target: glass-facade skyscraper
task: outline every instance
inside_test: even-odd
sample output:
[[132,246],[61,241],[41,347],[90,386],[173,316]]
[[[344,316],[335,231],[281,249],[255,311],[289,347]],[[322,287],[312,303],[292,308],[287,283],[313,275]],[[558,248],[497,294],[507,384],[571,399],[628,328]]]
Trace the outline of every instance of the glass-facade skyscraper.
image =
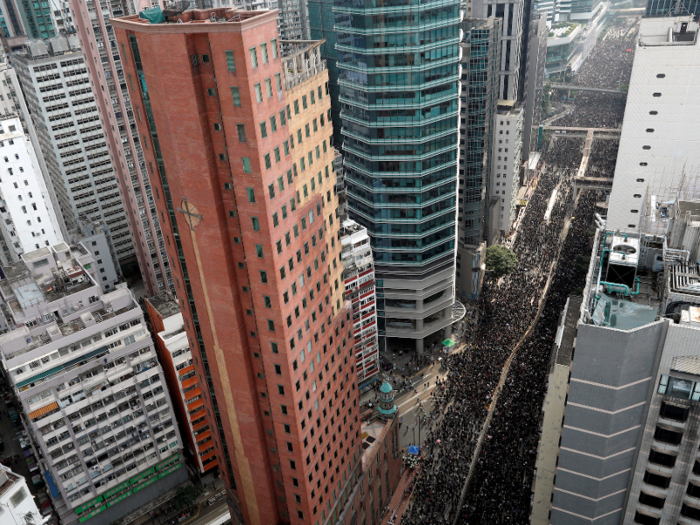
[[349,216],[368,229],[373,247],[377,279],[377,305],[380,333],[391,347],[406,348],[414,344],[418,350],[448,334],[454,297],[459,95],[459,57],[460,23],[459,0],[366,0],[359,2],[336,0],[335,4],[341,116]]

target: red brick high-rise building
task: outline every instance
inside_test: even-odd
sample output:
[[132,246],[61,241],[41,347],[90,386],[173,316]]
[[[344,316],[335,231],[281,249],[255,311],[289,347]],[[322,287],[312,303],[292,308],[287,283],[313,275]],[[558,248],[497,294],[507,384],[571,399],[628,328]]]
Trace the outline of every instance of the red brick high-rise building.
[[[357,483],[363,474],[357,384],[350,306],[344,299],[333,168],[332,129],[325,63],[320,60],[319,43],[295,42],[284,60],[279,53],[276,11],[236,11],[223,8],[187,11],[158,24],[133,16],[113,20],[148,169],[155,186],[156,203],[197,372],[204,381],[201,396],[206,406],[221,470],[231,489],[234,523],[261,524],[319,524],[356,519]],[[395,445],[392,458],[400,457]]]

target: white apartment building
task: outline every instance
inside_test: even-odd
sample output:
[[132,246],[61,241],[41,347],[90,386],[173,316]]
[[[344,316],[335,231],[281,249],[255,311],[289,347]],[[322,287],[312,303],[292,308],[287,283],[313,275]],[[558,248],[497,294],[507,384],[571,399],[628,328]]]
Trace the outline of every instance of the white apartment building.
[[499,236],[508,233],[515,219],[516,208],[520,179],[523,122],[524,112],[522,106],[517,106],[511,101],[499,100],[494,131],[492,159],[492,168],[490,189],[492,201],[498,200],[490,210],[491,217],[488,234],[489,244],[496,242]]
[[77,216],[85,215],[92,220],[102,220],[108,226],[119,260],[124,261],[134,257],[134,249],[123,200],[114,170],[83,55],[77,46],[77,36],[52,38],[44,41],[31,41],[25,48],[25,52],[12,56],[36,129],[41,149],[44,153],[49,173],[63,217],[69,229],[75,229]]
[[180,459],[182,443],[161,368],[141,310],[130,290],[123,284],[110,293],[102,294],[92,256],[82,245],[60,244],[23,254],[22,261],[2,268],[4,277],[0,282],[0,311],[10,331],[0,336],[0,350],[5,373],[22,412],[22,422],[32,439],[32,447],[50,491],[50,497],[63,525],[86,522],[90,525],[106,525],[143,506],[188,479]]
[[679,184],[684,177],[696,175],[700,166],[698,155],[700,148],[700,98],[697,94],[697,87],[700,83],[700,46],[698,42],[698,24],[690,17],[653,17],[641,19],[639,37],[633,65],[614,178],[615,182],[610,196],[608,216],[608,228],[638,231],[644,216],[655,213],[661,202],[664,189]]
[[[374,266],[369,236],[366,229],[349,218],[342,222],[341,235],[341,256],[344,267],[343,275],[345,288],[345,298],[353,303],[354,348],[358,381],[360,388],[375,380],[379,371],[379,356],[376,305],[376,286]],[[415,302],[385,299],[386,309],[403,308],[415,308]]]
[[0,523],[10,525],[43,525],[51,518],[48,516],[44,518],[38,508],[28,488],[24,477],[15,473],[10,469],[0,463]]
[[63,241],[62,233],[31,142],[24,133],[21,122],[19,118],[0,120],[0,263],[5,264],[18,261],[21,254],[58,243]]

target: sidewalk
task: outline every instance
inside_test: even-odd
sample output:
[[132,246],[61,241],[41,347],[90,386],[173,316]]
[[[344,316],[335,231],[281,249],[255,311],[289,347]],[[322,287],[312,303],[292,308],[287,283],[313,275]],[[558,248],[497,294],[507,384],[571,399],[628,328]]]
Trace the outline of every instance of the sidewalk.
[[[188,510],[182,510],[176,511],[172,509],[171,501],[176,496],[177,488],[175,488],[144,507],[137,509],[130,515],[125,516],[122,520],[124,524],[128,523],[131,525],[154,525],[172,523],[178,523],[178,517],[183,513],[191,512]],[[198,512],[202,504],[215,494],[224,489],[224,483],[219,477],[212,483],[204,485],[204,491],[191,508],[193,514]],[[181,522],[184,524],[191,520]]]
[[411,481],[418,479],[421,466],[413,470],[407,468],[402,475],[396,488],[388,507],[385,511],[381,521],[381,525],[400,525],[402,516],[406,509],[411,499],[413,489],[412,485],[410,494],[403,494]]

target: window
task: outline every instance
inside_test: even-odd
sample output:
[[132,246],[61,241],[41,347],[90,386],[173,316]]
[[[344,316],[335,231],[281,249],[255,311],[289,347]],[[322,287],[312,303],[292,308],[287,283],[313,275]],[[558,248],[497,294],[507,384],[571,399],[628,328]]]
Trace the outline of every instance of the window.
[[643,148],[645,150],[650,150],[651,148],[652,147],[648,145],[644,145]]
[[261,84],[257,82],[254,86],[254,88],[256,96],[256,100],[258,103],[262,102],[262,97]]
[[672,404],[662,401],[660,412],[660,416],[664,418],[682,422],[686,421],[688,417],[689,408]]
[[244,173],[251,173],[251,168],[250,159],[246,157],[242,157],[242,159],[243,169]]
[[265,79],[266,90],[268,98],[272,97],[273,92],[272,89],[272,85],[271,80],[272,79],[269,78]]
[[264,304],[266,308],[271,308],[271,300],[269,296],[263,296]]
[[225,51],[226,62],[227,64],[227,70],[235,72],[235,69],[236,71],[235,64],[234,55],[233,51]]
[[653,133],[654,131],[654,129],[652,128],[647,128],[646,131],[648,133]]
[[277,43],[277,39],[273,39],[271,40],[271,44],[272,58],[274,59],[278,58],[278,52]]
[[269,153],[264,156],[264,157],[266,168],[269,169],[271,168],[271,160],[270,155]]
[[[647,484],[662,488],[668,488],[670,484],[670,477],[666,477],[658,473],[654,473],[647,470],[644,475],[643,480]],[[698,464],[696,460],[696,465]]]
[[655,440],[674,445],[679,445],[682,439],[683,432],[679,430],[660,426],[661,425],[657,425],[654,436]]
[[236,124],[238,134],[239,142],[246,142],[246,137],[244,124]]
[[260,273],[261,283],[266,284],[268,283],[267,275],[266,271],[259,271]]
[[268,58],[267,45],[268,44],[265,43],[261,44],[262,61],[263,65],[268,63]]
[[219,123],[215,123],[214,122],[213,127],[215,131],[220,131],[221,129],[221,125]]
[[263,246],[259,244],[256,244],[255,246],[256,250],[256,254],[258,258],[264,258],[263,251]]
[[659,92],[657,92],[653,94],[653,97],[658,98],[662,96],[663,95]]
[[224,161],[226,160],[226,156],[227,155],[219,153],[221,154],[218,155],[220,161]]
[[648,114],[653,115],[658,115],[658,111],[654,110],[652,110],[648,112],[650,113]]
[[259,221],[257,217],[251,217],[252,226],[254,231],[260,231],[259,225]]
[[255,199],[254,189],[252,188],[246,188],[246,191],[249,204],[250,203],[254,203],[256,202]]
[[[663,508],[665,501],[665,497],[660,497],[645,493],[640,491],[639,502],[645,505],[660,509]],[[700,495],[700,488],[698,488],[698,495]],[[689,485],[688,491],[689,490],[692,485]]]
[[295,100],[293,104],[294,104],[295,115],[299,114],[299,105],[298,100]]
[[[660,517],[654,517],[650,515],[638,511],[635,512],[634,522],[643,525],[660,525]],[[684,509],[687,506],[683,505]]]
[[273,132],[277,131],[277,127],[276,116],[274,116],[274,115],[270,117],[271,128],[271,132]]
[[258,62],[256,48],[254,47],[249,49],[251,59],[252,67],[255,68],[258,66]]
[[274,198],[275,197],[275,193],[274,184],[270,184],[268,187],[270,198]]
[[286,125],[286,115],[285,110],[283,110],[279,112],[280,118],[280,126],[282,126]]
[[[648,163],[646,162],[640,162],[639,165],[643,167],[649,166],[648,165]],[[641,179],[642,181],[644,180],[642,179]],[[639,179],[638,180],[639,182]]]
[[233,102],[234,106],[239,107],[241,106],[240,92],[238,87],[231,87],[231,90]]
[[280,73],[276,73],[275,76],[276,83],[276,87],[278,92],[281,92],[282,90],[281,74]]
[[260,125],[261,137],[266,139],[267,135],[266,122],[261,122]]
[[269,331],[273,332],[275,331],[274,322],[273,320],[267,320],[268,328]]
[[279,223],[278,215],[275,211],[272,216],[273,222],[273,226],[276,227],[280,224]]
[[207,91],[208,95],[211,96],[215,96],[215,90],[212,88],[208,88]]
[[302,103],[303,109],[307,109],[307,97],[308,96],[304,95],[302,97]]
[[666,75],[662,73],[660,73],[656,75],[656,78],[665,78]]
[[279,147],[275,147],[274,150],[275,160],[278,164],[279,163],[281,158],[280,156],[280,152]]

